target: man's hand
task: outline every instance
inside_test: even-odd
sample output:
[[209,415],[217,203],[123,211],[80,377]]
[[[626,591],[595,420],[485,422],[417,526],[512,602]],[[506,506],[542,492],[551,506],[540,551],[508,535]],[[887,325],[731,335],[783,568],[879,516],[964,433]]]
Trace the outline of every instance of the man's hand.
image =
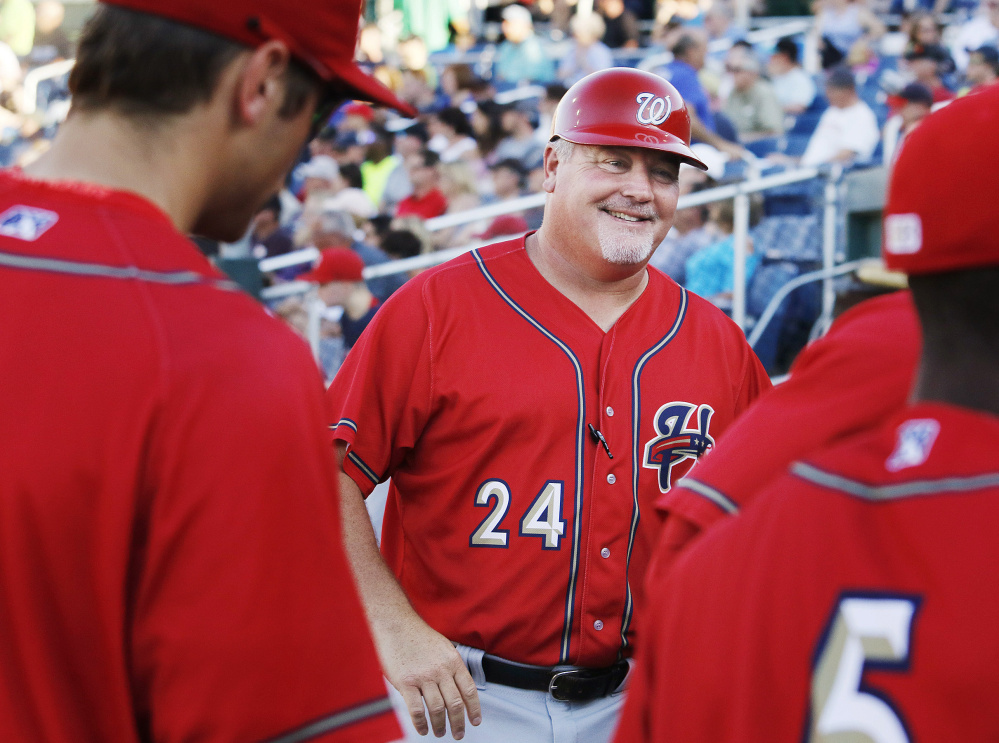
[[464,662],[450,641],[414,615],[414,619],[405,630],[386,633],[377,639],[384,671],[388,679],[404,698],[415,729],[422,736],[429,732],[425,704],[435,736],[442,737],[446,732],[445,718],[449,721],[453,738],[458,741],[464,737],[466,711],[470,724],[477,725],[482,721],[476,686]]

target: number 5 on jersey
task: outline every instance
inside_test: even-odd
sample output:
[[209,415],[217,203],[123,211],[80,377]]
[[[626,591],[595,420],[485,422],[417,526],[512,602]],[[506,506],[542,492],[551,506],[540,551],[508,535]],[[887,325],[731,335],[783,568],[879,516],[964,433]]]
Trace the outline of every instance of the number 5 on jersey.
[[[548,550],[558,550],[565,532],[566,522],[561,518],[564,487],[562,481],[548,481],[527,510],[520,522],[520,536],[536,536],[542,539],[542,548]],[[511,497],[508,485],[500,480],[489,480],[480,486],[475,497],[475,507],[486,507],[493,501],[493,508],[470,537],[470,547],[508,547],[509,531],[500,527],[510,505]]]
[[825,743],[835,741],[854,741],[866,743],[907,743],[911,740],[900,715],[890,702],[873,690],[864,691],[863,676],[866,667],[878,667],[884,670],[904,672],[908,666],[912,626],[919,603],[918,598],[903,596],[868,596],[847,594],[842,596],[835,607],[825,636],[820,645],[812,682],[810,719],[806,739],[810,743]]

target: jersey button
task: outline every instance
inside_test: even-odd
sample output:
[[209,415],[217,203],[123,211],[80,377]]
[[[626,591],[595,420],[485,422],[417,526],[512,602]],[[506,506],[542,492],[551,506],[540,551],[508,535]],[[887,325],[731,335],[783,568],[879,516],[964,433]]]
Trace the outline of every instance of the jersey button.
[[604,625],[605,624],[599,619],[595,621],[593,626],[595,630],[600,631],[603,629]]
[[610,484],[614,484],[616,481],[616,476],[612,473],[607,475],[607,482]]
[[611,418],[614,414],[614,409],[610,406],[609,405],[606,409],[606,414]]
[[602,547],[600,554],[602,558],[609,558],[610,554],[610,550],[608,548],[604,547],[603,549]]

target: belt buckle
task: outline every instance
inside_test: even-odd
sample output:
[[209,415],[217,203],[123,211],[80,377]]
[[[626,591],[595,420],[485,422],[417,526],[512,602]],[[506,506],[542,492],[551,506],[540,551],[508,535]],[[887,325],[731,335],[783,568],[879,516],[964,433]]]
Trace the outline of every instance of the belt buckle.
[[557,683],[560,678],[573,679],[579,677],[579,672],[575,669],[554,672],[549,683],[548,692],[551,697],[558,701],[576,701],[570,696],[566,695],[570,693],[569,690],[561,691],[557,688]]

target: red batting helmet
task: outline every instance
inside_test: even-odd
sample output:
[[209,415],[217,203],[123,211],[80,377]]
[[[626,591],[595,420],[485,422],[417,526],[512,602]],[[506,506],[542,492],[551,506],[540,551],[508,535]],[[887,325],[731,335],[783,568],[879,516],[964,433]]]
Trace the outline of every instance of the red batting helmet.
[[559,137],[576,144],[649,148],[675,154],[682,160],[703,170],[709,169],[690,149],[690,120],[686,105],[677,91],[670,83],[655,74],[631,68],[611,68],[592,73],[580,80],[569,89],[557,107],[553,122],[552,139]]

